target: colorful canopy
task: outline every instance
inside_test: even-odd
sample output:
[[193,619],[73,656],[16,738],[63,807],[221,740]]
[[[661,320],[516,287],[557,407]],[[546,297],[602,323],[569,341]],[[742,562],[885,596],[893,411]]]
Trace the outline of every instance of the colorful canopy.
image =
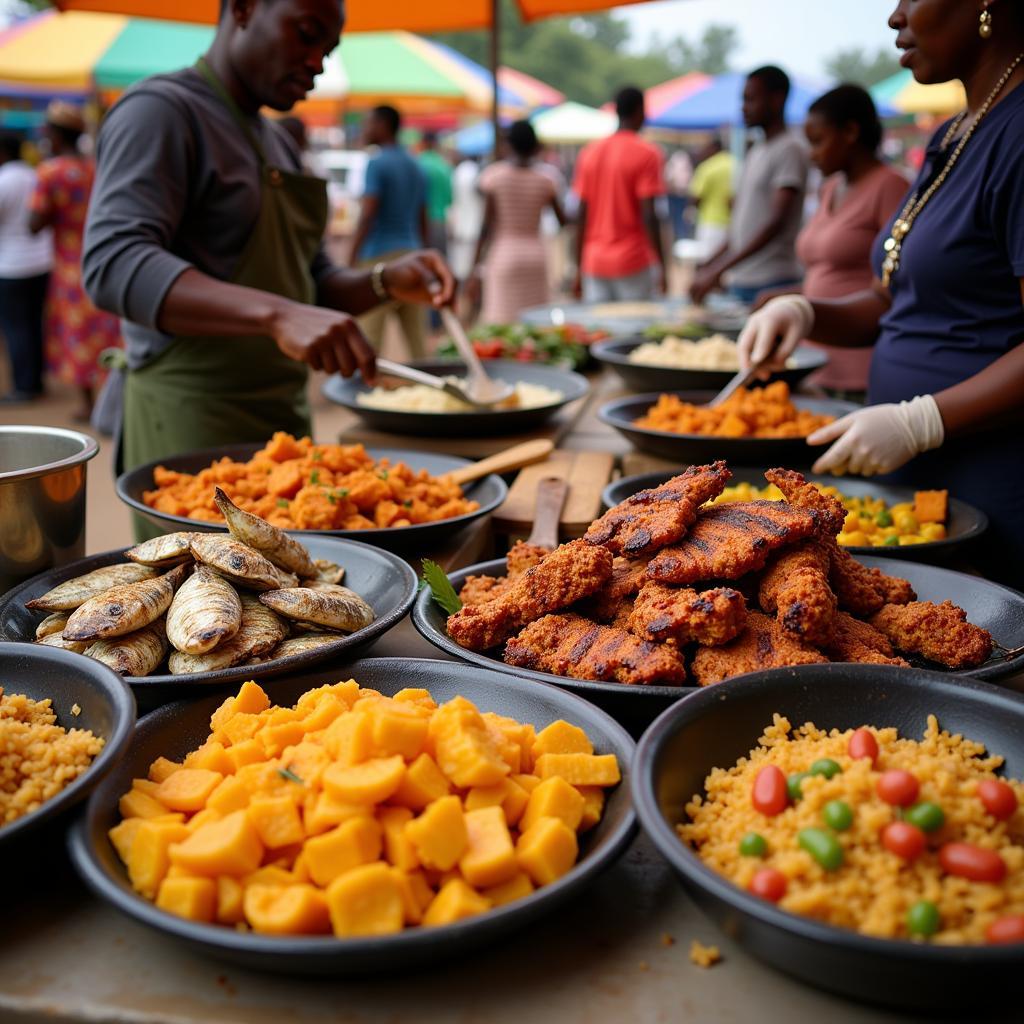
[[905,114],[928,114],[940,116],[953,114],[966,106],[966,97],[962,83],[956,80],[936,85],[922,85],[915,80],[910,69],[904,69],[872,87],[870,91],[877,104],[886,104],[897,112]]

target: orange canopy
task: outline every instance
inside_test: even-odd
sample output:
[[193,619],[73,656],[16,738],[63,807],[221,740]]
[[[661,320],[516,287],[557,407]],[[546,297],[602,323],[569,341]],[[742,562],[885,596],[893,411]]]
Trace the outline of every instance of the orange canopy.
[[[491,26],[492,0],[389,0],[385,3],[375,0],[346,0],[346,31],[375,31],[401,29],[419,33],[452,30],[485,28]],[[217,19],[219,0],[176,0],[173,4],[163,0],[55,0],[55,6],[64,10],[88,10],[178,21],[214,23]],[[517,0],[522,16],[527,21],[555,15],[594,12],[645,0]]]

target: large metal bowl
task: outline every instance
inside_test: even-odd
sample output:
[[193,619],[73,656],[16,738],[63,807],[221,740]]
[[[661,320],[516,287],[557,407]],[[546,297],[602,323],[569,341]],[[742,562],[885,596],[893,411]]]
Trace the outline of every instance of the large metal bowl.
[[100,446],[91,436],[49,426],[0,426],[0,593],[43,571],[81,558],[84,553],[86,500],[86,462],[97,454]]

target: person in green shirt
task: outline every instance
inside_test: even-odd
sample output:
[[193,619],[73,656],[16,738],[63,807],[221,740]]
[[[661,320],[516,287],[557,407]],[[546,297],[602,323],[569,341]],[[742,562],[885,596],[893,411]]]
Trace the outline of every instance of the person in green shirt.
[[452,200],[452,169],[448,161],[437,149],[437,135],[431,131],[423,134],[419,163],[426,177],[427,185],[428,246],[444,254],[447,249],[447,212]]
[[721,139],[716,136],[711,139],[701,154],[701,159],[693,174],[689,191],[697,206],[696,240],[704,246],[709,255],[719,250],[726,239],[730,222],[735,168],[735,161],[732,155],[724,149]]

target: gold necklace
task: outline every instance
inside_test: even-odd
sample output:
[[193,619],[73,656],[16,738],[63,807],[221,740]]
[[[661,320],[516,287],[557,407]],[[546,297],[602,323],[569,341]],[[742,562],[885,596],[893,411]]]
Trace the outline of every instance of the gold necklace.
[[[885,255],[882,266],[882,284],[888,286],[893,275],[899,268],[903,242],[921,211],[948,176],[975,130],[1024,57],[1023,51],[1014,60],[1003,74],[966,130],[938,176],[919,199],[917,191],[913,192],[893,224],[890,235],[883,244]],[[952,122],[941,143],[940,152],[944,152],[966,117],[966,111],[961,111]]]

